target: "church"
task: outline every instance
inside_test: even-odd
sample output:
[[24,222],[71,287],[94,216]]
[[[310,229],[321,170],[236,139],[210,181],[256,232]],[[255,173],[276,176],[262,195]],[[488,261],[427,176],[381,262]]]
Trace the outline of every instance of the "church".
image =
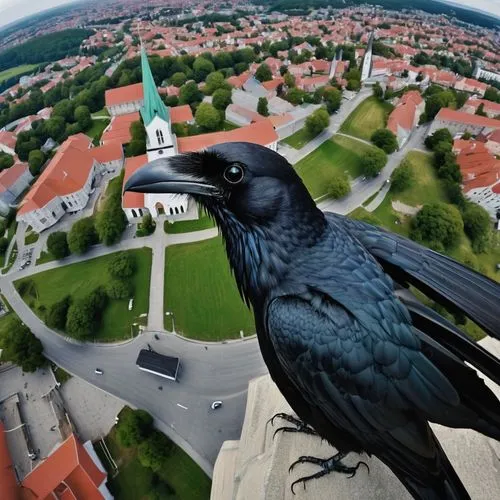
[[[147,152],[143,155],[126,159],[125,165],[124,184],[133,173],[144,165],[158,158],[173,156],[182,153],[202,150],[214,145],[226,142],[251,142],[266,146],[276,151],[277,147],[278,136],[270,120],[266,119],[234,130],[210,133],[193,136],[177,138],[170,127],[172,123],[170,109],[163,103],[155,84],[144,47],[141,51],[142,84],[143,88],[143,102],[140,112],[143,121],[147,136],[146,146]],[[164,214],[170,221],[194,219],[198,218],[198,213],[196,207],[187,195],[124,192],[122,202],[122,207],[130,222],[136,221],[149,212],[154,218]]]

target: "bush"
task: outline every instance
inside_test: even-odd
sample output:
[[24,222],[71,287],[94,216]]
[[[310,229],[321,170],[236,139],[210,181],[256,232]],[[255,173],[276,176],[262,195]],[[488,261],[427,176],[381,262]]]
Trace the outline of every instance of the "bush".
[[117,438],[121,445],[128,448],[129,447],[135,446],[146,440],[153,430],[153,419],[150,414],[143,410],[129,410],[131,411],[121,412],[120,419],[117,428]]
[[393,193],[398,193],[403,191],[411,187],[414,181],[414,172],[409,162],[405,161],[399,166],[395,169],[391,175],[391,184],[390,188]]
[[459,211],[456,207],[442,203],[426,204],[416,215],[412,221],[412,226],[410,235],[412,239],[430,244],[432,248],[436,248],[441,252],[441,248],[446,249],[457,243],[464,229],[463,221]]
[[139,444],[138,449],[138,457],[139,461],[143,467],[147,467],[156,472],[163,470],[165,466],[165,462],[173,451],[173,444],[164,434],[158,431],[154,430],[148,438]]
[[70,252],[67,240],[67,233],[62,231],[52,232],[48,237],[47,242],[47,248],[50,253],[57,259],[61,259],[69,255]]
[[351,188],[350,183],[348,178],[345,174],[341,173],[336,173],[333,177],[329,184],[328,193],[332,198],[337,199],[342,198],[347,195],[351,192]]
[[71,298],[68,294],[60,301],[56,303],[51,306],[48,313],[46,317],[46,323],[50,328],[54,328],[60,330],[64,330],[67,320],[68,310],[71,304]]
[[307,117],[306,122],[306,128],[309,133],[313,136],[315,136],[322,132],[329,124],[329,117],[328,113],[325,109],[321,108],[315,111]]
[[128,252],[119,252],[114,255],[107,268],[110,275],[114,278],[119,279],[123,279],[131,277],[134,273],[136,268],[135,261],[133,255]]
[[388,129],[379,129],[373,133],[371,137],[371,141],[378,147],[384,151],[388,154],[390,154],[397,150],[399,146],[397,139],[393,132]]
[[387,162],[387,155],[383,150],[379,149],[370,149],[362,158],[362,164],[363,172],[366,177],[375,177],[380,172]]
[[129,281],[117,279],[113,279],[108,281],[106,285],[106,292],[108,296],[112,299],[123,299],[130,298],[133,294],[133,286]]
[[448,129],[444,128],[435,131],[432,135],[428,136],[425,140],[425,144],[428,149],[434,150],[434,147],[439,143],[443,141],[449,143],[451,146],[453,143],[453,138],[451,134]]

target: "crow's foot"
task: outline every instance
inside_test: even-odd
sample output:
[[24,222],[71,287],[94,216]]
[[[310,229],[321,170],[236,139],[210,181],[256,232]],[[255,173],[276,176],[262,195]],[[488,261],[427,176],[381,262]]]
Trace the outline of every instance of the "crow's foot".
[[300,478],[292,483],[291,488],[292,493],[295,494],[294,487],[298,484],[302,483],[305,489],[307,481],[320,478],[332,472],[337,472],[347,474],[352,477],[356,474],[357,470],[361,464],[365,465],[369,471],[368,465],[364,462],[360,461],[354,466],[346,466],[340,461],[347,456],[347,453],[338,453],[335,455],[326,459],[322,459],[310,456],[302,456],[288,467],[290,473],[296,465],[304,463],[311,463],[322,467],[319,471],[314,474]]
[[296,426],[295,427],[287,426],[280,427],[275,431],[273,435],[273,440],[276,435],[279,431],[290,433],[302,433],[317,436],[317,432],[311,427],[305,423],[301,420],[293,416],[289,415],[285,413],[277,413],[267,422],[271,422],[271,425],[274,425],[274,420],[277,418],[284,420]]

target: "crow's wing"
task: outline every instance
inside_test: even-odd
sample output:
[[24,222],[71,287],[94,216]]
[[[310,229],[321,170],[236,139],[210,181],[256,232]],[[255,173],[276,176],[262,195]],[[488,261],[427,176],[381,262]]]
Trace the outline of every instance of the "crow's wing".
[[425,293],[438,302],[454,306],[462,311],[479,325],[490,335],[500,340],[500,316],[497,311],[500,301],[500,284],[450,258],[422,246],[406,238],[371,225],[332,213],[327,213],[327,220],[341,226],[361,243],[379,262],[387,273],[396,281],[400,283],[408,282]]
[[[294,296],[284,296],[273,299],[267,308],[266,327],[281,367],[312,408],[311,415],[322,415],[310,423],[322,436],[328,438],[335,446],[335,437],[325,422],[331,422],[334,426],[352,437],[353,442],[382,459],[401,477],[408,477],[418,483],[439,486],[439,478],[446,459],[437,445],[426,419],[432,416],[438,420],[441,413],[461,412],[458,394],[449,382],[420,351],[403,345],[398,341],[407,333],[377,342],[349,312],[337,302],[315,299],[311,300]],[[454,486],[460,490],[460,484]]]

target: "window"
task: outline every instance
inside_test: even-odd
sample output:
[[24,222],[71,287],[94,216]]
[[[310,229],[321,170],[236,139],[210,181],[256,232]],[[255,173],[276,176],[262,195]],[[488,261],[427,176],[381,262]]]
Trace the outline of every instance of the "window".
[[133,209],[132,210],[132,215],[134,218],[137,217],[136,211]]
[[41,224],[45,224],[46,220],[46,218],[41,218],[40,221]]
[[168,210],[170,211],[170,215],[173,215],[173,209],[171,208]]
[[156,133],[158,144],[164,144],[164,138],[162,130],[158,130],[160,129],[156,130]]
[[54,211],[51,212],[54,219],[55,217],[56,219],[56,215]]
[[184,213],[184,208],[182,205],[180,208],[181,213]]
[[175,214],[179,214],[179,211],[177,207],[175,207]]

